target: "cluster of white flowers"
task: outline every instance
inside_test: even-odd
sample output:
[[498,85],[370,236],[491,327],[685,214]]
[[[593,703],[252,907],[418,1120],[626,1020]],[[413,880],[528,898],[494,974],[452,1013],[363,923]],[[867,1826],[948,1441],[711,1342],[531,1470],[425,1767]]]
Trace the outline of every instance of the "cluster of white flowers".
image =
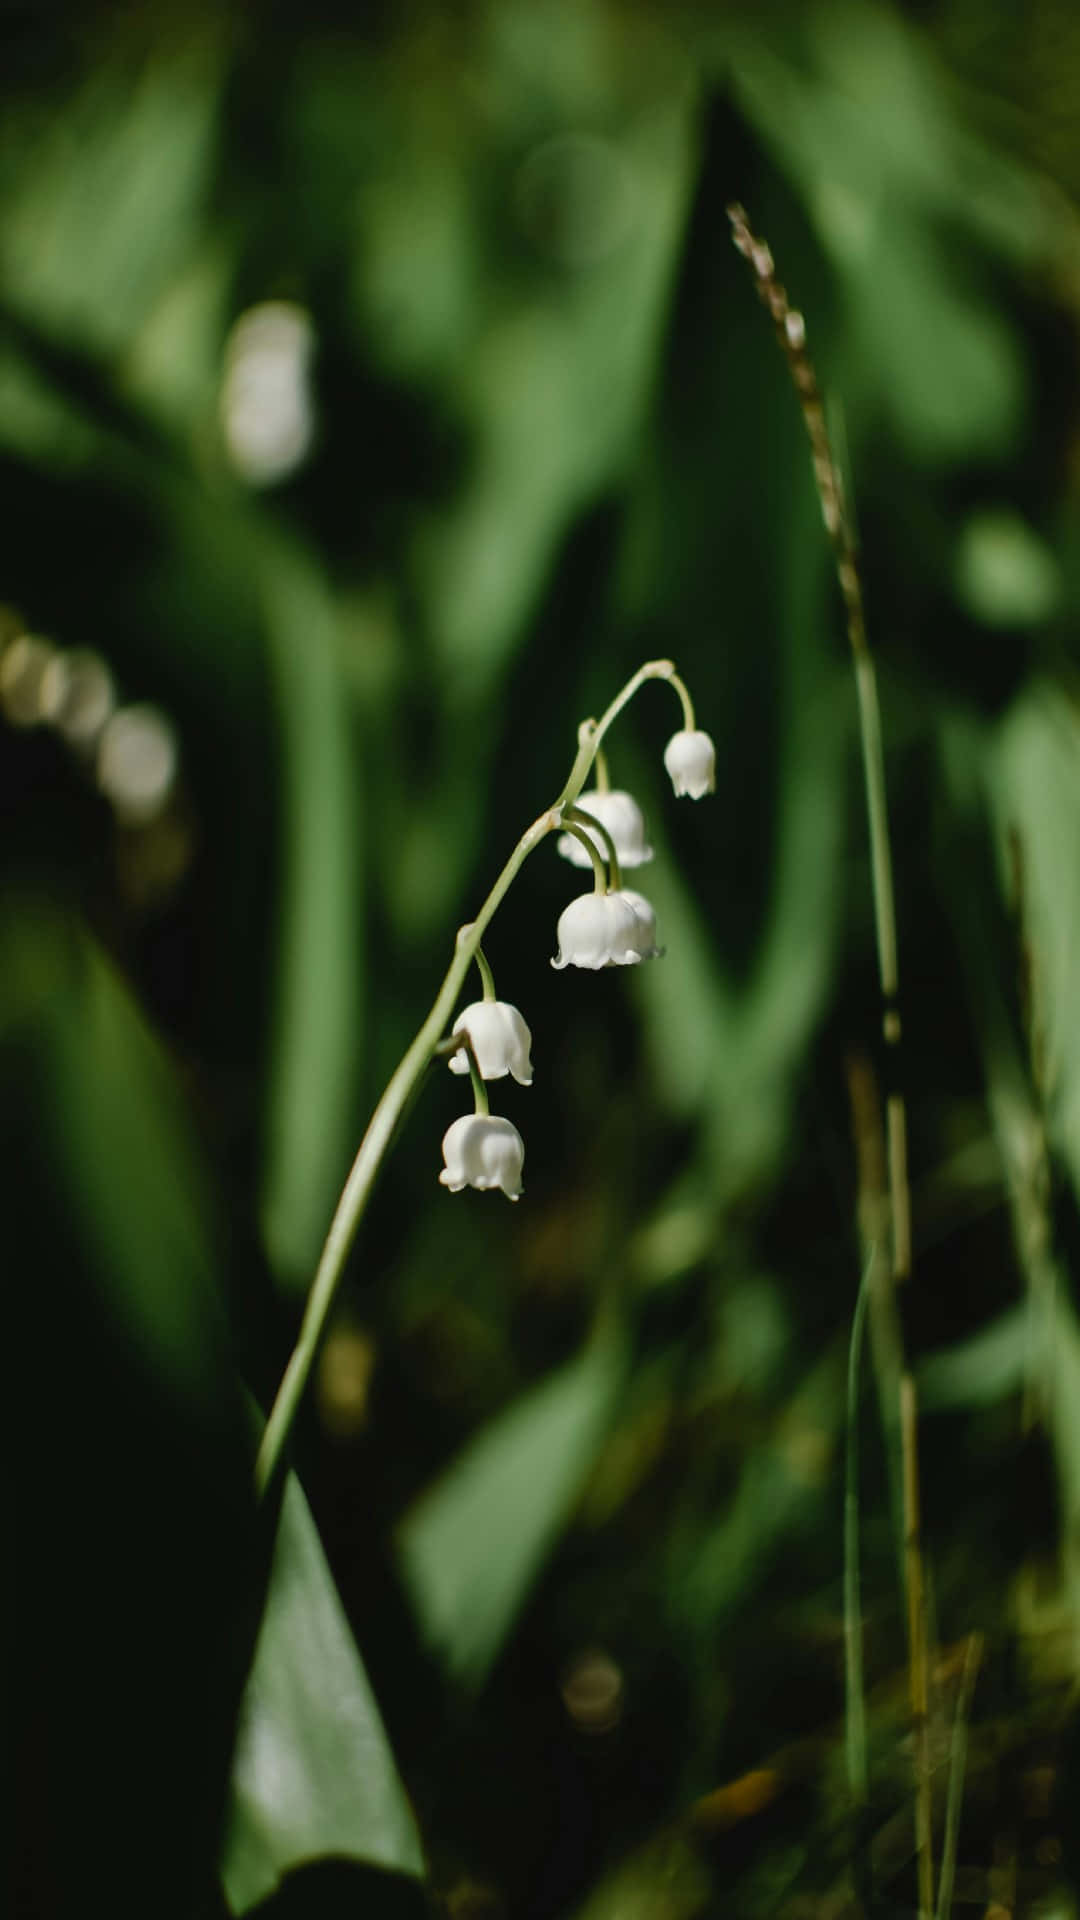
[[[552,963],[557,969],[571,965],[593,970],[612,965],[631,965],[659,956],[654,909],[641,893],[615,884],[604,891],[582,895],[565,909],[558,923],[559,952]],[[653,859],[642,811],[629,793],[621,790],[594,789],[582,794],[574,809],[579,831],[560,835],[556,850],[578,868],[592,864],[586,838],[604,861],[609,840],[619,868],[637,868]],[[674,735],[665,749],[664,761],[676,794],[697,799],[715,790],[715,749],[708,733],[684,729]],[[594,822],[604,833],[590,830]]]
[[[558,951],[551,965],[596,970],[610,966],[634,965],[659,956],[654,909],[640,892],[621,886],[621,869],[641,866],[653,858],[641,809],[626,791],[598,787],[583,794],[562,812],[567,828],[558,838],[556,851],[576,867],[596,867],[597,888],[570,901],[557,922]],[[438,1178],[451,1191],[498,1188],[515,1202],[522,1192],[524,1141],[510,1120],[487,1113],[483,1083],[510,1075],[523,1086],[532,1084],[531,1033],[518,1008],[494,998],[485,962],[485,998],[464,1008],[451,1033],[465,1043],[450,1055],[449,1068],[458,1075],[473,1071],[478,1111],[453,1121],[442,1141],[444,1168]],[[708,733],[684,728],[669,740],[663,758],[676,794],[698,799],[715,790],[715,750]]]

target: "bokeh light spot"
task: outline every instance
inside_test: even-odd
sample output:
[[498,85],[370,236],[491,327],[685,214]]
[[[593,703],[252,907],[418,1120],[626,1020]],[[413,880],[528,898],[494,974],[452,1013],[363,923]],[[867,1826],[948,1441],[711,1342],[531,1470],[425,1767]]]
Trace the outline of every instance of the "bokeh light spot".
[[178,767],[178,752],[175,734],[170,722],[155,706],[144,704],[121,708],[110,718],[101,737],[97,766],[98,783],[124,825],[146,825],[163,809],[172,791]]
[[229,457],[237,472],[253,486],[268,486],[287,477],[304,461],[314,439],[315,415],[310,378],[315,342],[315,328],[306,310],[293,302],[275,301],[258,304],[237,318],[226,343],[221,405],[222,428]]

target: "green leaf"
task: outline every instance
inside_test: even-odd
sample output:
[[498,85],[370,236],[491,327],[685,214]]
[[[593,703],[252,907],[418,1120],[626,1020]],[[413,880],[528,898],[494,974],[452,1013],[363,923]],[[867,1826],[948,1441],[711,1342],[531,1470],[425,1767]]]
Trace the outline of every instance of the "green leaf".
[[[699,898],[682,877],[677,847],[668,843],[660,805],[650,810],[651,833],[660,857],[649,871],[648,888],[666,949],[663,967],[639,969],[632,985],[642,1008],[653,1073],[666,1109],[681,1118],[700,1117],[703,1154],[714,1199],[738,1190],[774,1165],[789,1125],[791,1090],[827,995],[837,934],[845,768],[854,745],[845,727],[848,686],[846,661],[838,672],[828,652],[834,646],[828,627],[829,556],[811,486],[800,469],[797,485],[777,510],[788,515],[775,540],[784,560],[777,616],[784,638],[769,696],[778,738],[774,765],[776,840],[768,905],[750,978],[738,985],[720,966],[705,917],[710,909],[722,926],[726,877],[720,866],[699,870]],[[720,804],[738,805],[738,789],[730,768],[742,763],[721,749]],[[733,723],[717,716],[717,729]]]
[[[423,528],[414,548],[418,584],[439,659],[462,684],[474,687],[499,672],[550,567],[553,551],[576,510],[599,496],[624,469],[651,389],[669,293],[694,177],[692,99],[679,96],[623,128],[620,143],[580,142],[621,179],[635,209],[626,233],[588,273],[568,274],[563,297],[508,304],[503,312],[476,318],[459,351],[459,402],[476,438],[471,478],[449,510]],[[416,222],[404,213],[395,227],[397,242],[407,233],[412,254]],[[427,284],[417,284],[411,298],[422,306],[429,301]],[[395,318],[394,337],[408,328]]]
[[55,1157],[57,1196],[80,1223],[82,1246],[100,1310],[131,1349],[132,1360],[184,1418],[215,1431],[221,1418],[237,1436],[241,1431],[239,1391],[220,1291],[214,1213],[206,1170],[179,1094],[172,1065],[107,960],[90,941],[72,930],[63,970],[64,941],[55,925],[28,915],[16,938],[4,937],[3,953],[12,956],[13,978],[36,961],[59,981],[45,1011],[44,1055],[49,1064],[52,1105],[46,1122]]
[[219,48],[204,34],[197,49],[143,63],[141,70],[120,57],[94,63],[92,77],[66,98],[63,112],[25,112],[4,158],[19,156],[0,171],[0,291],[23,314],[54,332],[105,352],[122,351],[191,259],[203,228],[223,73]]
[[1080,1035],[1075,1016],[1080,975],[1076,932],[1080,919],[1080,729],[1073,706],[1064,696],[1043,685],[1015,705],[999,731],[991,763],[993,798],[1003,847],[1009,835],[1015,834],[1022,867],[1024,935],[1030,955],[1032,987],[1031,1022],[1051,1140],[1067,1163],[1075,1186],[1080,1190]]
[[19,1566],[19,1658],[9,1715],[16,1752],[49,1754],[49,1767],[20,1766],[18,1826],[48,1850],[49,1907],[76,1912],[87,1884],[107,1886],[109,1913],[188,1917],[217,1859],[222,1802],[260,1572],[252,1494],[249,1433],[221,1294],[221,1240],[210,1182],[172,1065],[112,967],[76,923],[35,899],[7,902],[0,916],[0,1083],[6,1124],[0,1174],[6,1252],[5,1335],[9,1360],[5,1388],[18,1480],[12,1564]]
[[837,1342],[825,1351],[804,1378],[776,1426],[770,1442],[748,1451],[727,1511],[712,1511],[704,1529],[696,1511],[679,1522],[668,1545],[670,1588],[677,1615],[690,1631],[712,1636],[761,1583],[783,1540],[804,1534],[821,1524],[828,1482],[828,1466],[845,1412],[844,1381],[847,1353]]
[[970,612],[986,626],[1005,628],[1039,624],[1055,612],[1061,597],[1061,578],[1055,555],[1042,539],[1015,513],[1005,508],[977,512],[968,519],[958,542],[954,566],[956,593]]
[[418,1833],[377,1706],[334,1585],[309,1508],[295,1475],[286,1482],[264,1618],[243,1703],[233,1768],[221,1873],[230,1910],[242,1915],[270,1894],[290,1869],[331,1854],[422,1879],[424,1866]]
[[708,1875],[699,1849],[694,1846],[692,1838],[674,1828],[666,1828],[651,1837],[604,1875],[577,1913],[577,1920],[689,1920],[709,1910],[711,1890]]
[[623,1373],[622,1341],[606,1327],[598,1332],[576,1359],[523,1397],[481,1431],[439,1481],[420,1498],[401,1526],[398,1545],[401,1571],[423,1628],[454,1674],[474,1686],[482,1682],[572,1506],[607,1427]]
[[972,294],[961,248],[938,239],[943,220],[988,248],[1028,258],[1055,250],[1054,220],[1038,183],[958,127],[943,77],[922,42],[886,9],[816,9],[810,29],[810,66],[791,60],[789,42],[766,26],[735,34],[733,72],[740,104],[804,201],[846,285],[852,333],[845,350],[845,391],[865,387],[916,458],[942,459],[969,452],[996,453],[1013,445],[1028,400],[1026,372],[1017,335],[989,301]]
[[282,732],[284,876],[263,1219],[270,1255],[282,1279],[307,1286],[349,1164],[358,1050],[357,1020],[362,963],[359,905],[362,866],[358,781],[351,742],[348,694],[339,664],[337,610],[321,570],[301,549],[268,539],[260,549],[261,583]]
[[1030,1309],[1022,1304],[1012,1308],[962,1342],[933,1353],[920,1366],[918,1375],[919,1403],[923,1412],[993,1404],[1021,1389],[1030,1360],[1033,1339]]

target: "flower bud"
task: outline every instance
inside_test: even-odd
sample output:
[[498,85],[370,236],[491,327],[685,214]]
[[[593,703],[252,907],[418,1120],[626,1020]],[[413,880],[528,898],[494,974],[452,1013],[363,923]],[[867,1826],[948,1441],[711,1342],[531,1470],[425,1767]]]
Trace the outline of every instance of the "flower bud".
[[482,1191],[498,1188],[513,1202],[521,1195],[524,1145],[520,1135],[509,1120],[496,1116],[474,1114],[464,1116],[452,1123],[443,1138],[442,1148],[445,1165],[438,1179],[454,1193],[468,1186]]
[[[646,863],[653,858],[653,850],[647,843],[644,817],[640,808],[629,793],[621,790],[599,791],[593,790],[581,794],[576,804],[606,828],[612,839],[620,866],[629,868]],[[556,843],[556,851],[577,867],[586,868],[591,864],[587,850],[574,834],[562,833]],[[596,846],[602,859],[608,859],[607,847],[601,836],[585,827],[585,831]]]
[[655,943],[655,916],[643,897],[627,889],[602,894],[592,893],[580,896],[569,904],[560,917],[557,932],[559,951],[551,965],[560,969],[570,965],[593,970],[612,965],[635,964],[658,953]]
[[709,735],[701,730],[681,730],[672,736],[664,751],[664,763],[671,779],[676,796],[686,795],[696,800],[715,791],[715,746]]
[[[499,1001],[480,1001],[467,1006],[454,1024],[453,1035],[467,1034],[472,1046],[481,1078],[486,1081],[505,1077],[509,1072],[520,1085],[530,1085],[533,1077],[530,1055],[531,1033],[521,1013],[513,1005]],[[450,1070],[457,1074],[468,1074],[469,1066],[467,1051],[462,1047],[449,1058]]]

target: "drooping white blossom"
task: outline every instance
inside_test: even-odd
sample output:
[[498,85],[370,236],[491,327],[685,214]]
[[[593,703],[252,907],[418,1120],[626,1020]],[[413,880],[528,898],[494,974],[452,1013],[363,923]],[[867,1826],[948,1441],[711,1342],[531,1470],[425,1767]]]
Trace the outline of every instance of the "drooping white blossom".
[[655,911],[651,904],[641,893],[631,889],[622,889],[621,898],[629,903],[633,909],[638,923],[636,940],[638,957],[642,960],[660,957],[663,951],[657,944],[657,932]]
[[560,917],[557,932],[559,950],[551,965],[560,969],[569,965],[595,970],[608,966],[636,964],[659,953],[655,943],[655,917],[647,900],[630,890],[618,890],[601,894],[591,893],[580,896],[569,904]]
[[664,751],[664,763],[671,779],[676,796],[684,795],[697,799],[715,791],[715,746],[710,736],[705,731],[684,729],[673,735]]
[[[641,809],[630,794],[622,790],[592,791],[581,793],[576,804],[606,828],[612,839],[620,866],[629,868],[643,864],[653,859],[653,848],[647,843],[645,821]],[[586,868],[591,864],[587,849],[574,834],[566,832],[560,835],[556,843],[557,852],[577,867]],[[607,846],[602,836],[583,827],[603,860],[608,858]]]
[[[520,1085],[530,1085],[533,1077],[530,1054],[531,1044],[530,1029],[517,1007],[501,1001],[479,1001],[466,1007],[454,1024],[453,1035],[467,1033],[472,1046],[481,1077],[487,1082],[511,1074]],[[468,1074],[469,1062],[465,1049],[461,1048],[449,1058],[450,1070],[457,1074]]]
[[517,1201],[522,1191],[524,1143],[510,1120],[496,1116],[473,1114],[463,1116],[451,1124],[441,1143],[445,1165],[438,1179],[454,1193],[468,1186],[482,1191],[498,1188],[512,1201]]

